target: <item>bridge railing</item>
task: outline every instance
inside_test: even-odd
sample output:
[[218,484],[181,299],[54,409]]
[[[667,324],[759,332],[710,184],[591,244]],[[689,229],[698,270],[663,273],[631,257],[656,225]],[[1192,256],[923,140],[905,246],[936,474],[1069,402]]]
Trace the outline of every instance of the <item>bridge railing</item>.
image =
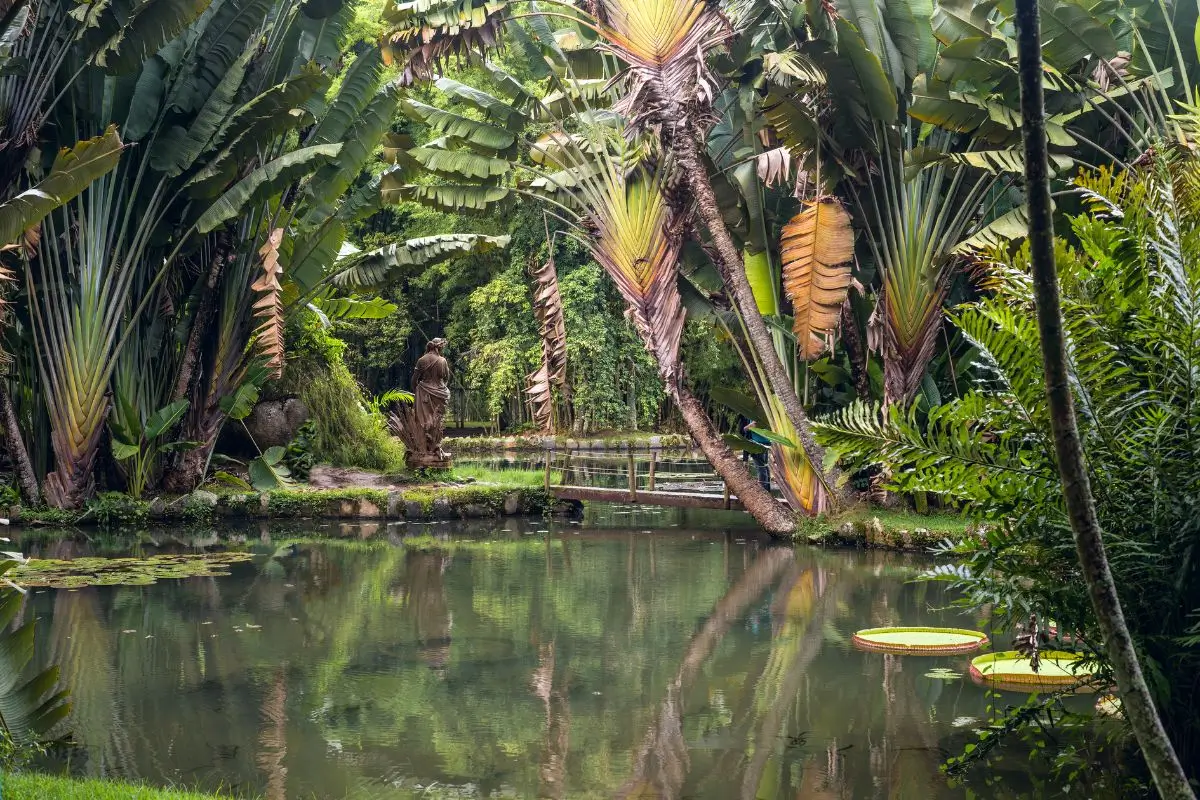
[[[568,452],[561,454],[547,454],[544,464],[544,488],[562,496],[569,495],[577,499],[607,499],[626,502],[666,503],[671,497],[686,501],[689,496],[709,507],[737,508],[737,503],[724,479],[703,462],[695,460],[664,459],[657,451],[651,450],[648,462],[641,463],[633,452],[626,453],[623,466],[615,466],[612,454]],[[597,485],[596,478],[608,478],[605,485]],[[585,483],[577,483],[579,476],[590,480]],[[559,483],[554,482],[555,471],[559,472]],[[695,470],[700,464],[707,468],[703,471]]]

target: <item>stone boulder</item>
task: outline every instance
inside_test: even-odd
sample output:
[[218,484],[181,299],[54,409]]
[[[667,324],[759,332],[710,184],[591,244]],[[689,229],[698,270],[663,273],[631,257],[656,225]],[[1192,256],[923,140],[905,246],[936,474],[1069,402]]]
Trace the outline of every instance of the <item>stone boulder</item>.
[[300,427],[310,418],[310,412],[306,405],[297,397],[258,402],[244,422],[256,444],[264,450],[273,446],[286,446],[295,436]]

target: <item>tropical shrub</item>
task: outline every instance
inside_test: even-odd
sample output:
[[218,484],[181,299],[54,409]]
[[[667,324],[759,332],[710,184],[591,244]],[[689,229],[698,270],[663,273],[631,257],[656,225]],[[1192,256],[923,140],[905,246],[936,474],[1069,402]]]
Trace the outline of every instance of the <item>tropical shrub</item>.
[[[1148,154],[1136,169],[1118,173],[1105,169],[1078,177],[1072,185],[1086,212],[1069,218],[1071,241],[1058,245],[1057,256],[1077,412],[1112,571],[1158,710],[1184,764],[1200,764],[1200,687],[1194,677],[1200,665],[1200,477],[1194,467],[1200,451],[1200,406],[1195,367],[1200,351],[1200,160],[1185,146]],[[1096,661],[1101,681],[1112,680],[1076,556],[1055,464],[1026,251],[987,253],[992,293],[955,311],[952,319],[976,348],[984,380],[961,397],[927,411],[854,405],[817,426],[825,445],[854,465],[883,461],[898,490],[935,492],[993,524],[984,538],[955,547],[966,560],[931,573],[963,590],[963,603],[992,609],[1001,625],[1052,619],[1086,658]]]

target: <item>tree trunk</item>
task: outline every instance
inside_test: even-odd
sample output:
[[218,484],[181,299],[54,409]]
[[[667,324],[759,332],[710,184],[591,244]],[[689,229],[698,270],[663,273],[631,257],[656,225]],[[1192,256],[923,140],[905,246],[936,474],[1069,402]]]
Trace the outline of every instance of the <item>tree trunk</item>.
[[1123,703],[1123,707],[1158,790],[1164,800],[1194,800],[1194,794],[1158,714],[1140,666],[1134,643],[1125,621],[1116,586],[1107,559],[1076,420],[1070,387],[1055,260],[1042,80],[1043,73],[1037,0],[1016,0],[1016,15],[1027,187],[1032,271],[1046,386],[1057,463],[1079,561]]
[[671,152],[696,201],[699,216],[708,230],[717,253],[716,264],[727,292],[744,323],[749,341],[765,371],[771,391],[778,397],[794,427],[805,455],[833,497],[837,497],[836,470],[826,475],[824,468],[824,450],[816,441],[807,416],[793,385],[775,349],[773,338],[759,310],[740,255],[721,216],[719,206],[700,153],[698,142],[703,140],[700,133],[693,129],[676,130],[671,137]]
[[209,269],[189,334],[171,401],[175,402],[187,396],[199,359],[201,344],[214,311],[215,290],[225,263],[228,244],[228,235],[223,233],[218,236],[215,248],[216,252]]
[[668,382],[668,391],[679,409],[689,430],[710,463],[757,522],[773,535],[786,536],[794,533],[796,525],[794,514],[770,494],[757,480],[748,473],[743,464],[726,444],[698,400],[685,385],[681,375],[677,380]]
[[18,419],[13,406],[6,381],[0,379],[0,411],[3,415],[3,421],[8,448],[13,459],[22,492],[26,501],[32,505],[40,505],[41,499],[37,478],[23,441]]
[[83,431],[72,432],[68,430],[52,431],[51,435],[55,457],[55,469],[46,476],[43,486],[45,499],[48,505],[62,509],[80,509],[91,495],[95,486],[95,464],[99,451],[101,436],[105,428],[103,420],[107,417],[111,400],[106,396],[96,416],[99,421],[84,435]]
[[163,488],[170,492],[179,493],[191,492],[199,486],[204,479],[210,456],[214,449],[224,415],[219,408],[214,407],[202,415],[197,416],[195,426],[185,430],[194,438],[189,440],[201,442],[199,446],[181,453],[178,460],[163,477]]
[[867,402],[871,400],[868,367],[868,355],[858,327],[850,300],[848,297],[841,310],[840,330],[842,335],[843,345],[847,353],[851,369],[852,380],[856,394],[860,400]]

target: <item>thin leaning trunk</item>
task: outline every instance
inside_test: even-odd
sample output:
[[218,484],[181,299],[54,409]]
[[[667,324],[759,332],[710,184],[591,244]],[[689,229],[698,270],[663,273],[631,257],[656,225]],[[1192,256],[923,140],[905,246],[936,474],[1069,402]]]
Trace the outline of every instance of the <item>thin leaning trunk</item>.
[[1054,239],[1047,152],[1038,5],[1036,0],[1016,0],[1016,15],[1027,187],[1030,219],[1029,232],[1034,290],[1048,402],[1057,463],[1079,560],[1126,714],[1160,795],[1166,800],[1194,800],[1194,794],[1153,703],[1122,608],[1106,554],[1077,425],[1070,386],[1059,290],[1054,257]]
[[796,522],[793,514],[748,473],[744,465],[726,444],[699,401],[686,387],[681,379],[667,382],[668,392],[679,409],[690,432],[698,442],[707,459],[747,510],[768,532],[780,536],[794,534]]
[[739,253],[721,216],[718,202],[701,159],[696,139],[692,131],[677,131],[672,137],[671,149],[679,168],[694,196],[699,216],[711,236],[717,255],[716,264],[724,285],[745,326],[747,336],[762,365],[772,392],[778,397],[797,434],[800,445],[812,466],[830,490],[830,494],[836,496],[836,474],[823,472],[824,449],[817,443],[808,418],[792,383],[775,349],[774,341],[756,302]]
[[6,382],[0,380],[0,411],[3,415],[3,421],[8,447],[15,466],[22,493],[26,501],[33,505],[40,505],[41,499],[37,478],[24,443],[18,420]]

